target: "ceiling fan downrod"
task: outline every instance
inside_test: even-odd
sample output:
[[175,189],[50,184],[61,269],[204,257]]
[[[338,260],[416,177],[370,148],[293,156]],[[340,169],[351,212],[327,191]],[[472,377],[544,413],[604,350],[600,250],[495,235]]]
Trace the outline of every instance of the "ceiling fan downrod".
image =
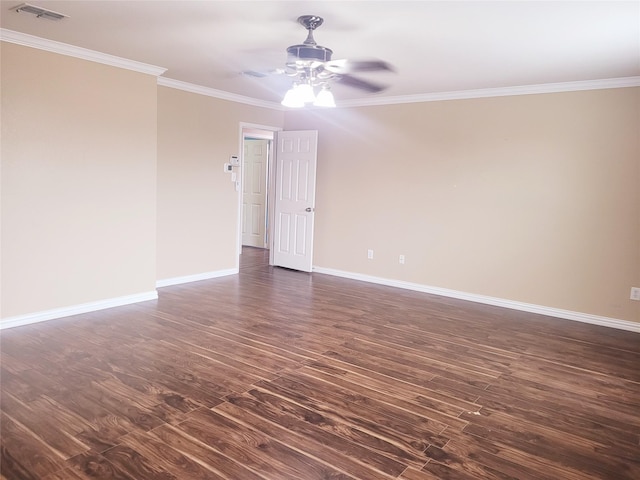
[[318,16],[312,15],[305,15],[298,17],[297,21],[306,29],[308,30],[308,35],[306,39],[303,43],[305,45],[317,45],[313,36],[313,31],[323,23],[323,18]]
[[314,61],[325,62],[330,61],[333,52],[331,49],[318,45],[313,36],[313,31],[323,23],[323,18],[315,15],[303,15],[298,18],[298,23],[308,30],[308,34],[306,39],[301,45],[294,45],[287,48],[287,52],[289,56],[288,66],[295,68],[296,62],[316,62]]

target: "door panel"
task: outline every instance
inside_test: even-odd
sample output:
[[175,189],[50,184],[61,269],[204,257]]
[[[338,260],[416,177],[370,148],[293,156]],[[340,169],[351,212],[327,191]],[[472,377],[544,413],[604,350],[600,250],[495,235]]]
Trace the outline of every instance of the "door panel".
[[317,131],[286,131],[278,133],[277,143],[276,168],[275,231],[273,259],[274,265],[310,272],[312,267],[315,190],[317,155]]
[[244,139],[244,146],[242,222],[242,244],[262,248],[266,247],[265,237],[266,227],[266,202],[268,150],[269,140],[262,140]]

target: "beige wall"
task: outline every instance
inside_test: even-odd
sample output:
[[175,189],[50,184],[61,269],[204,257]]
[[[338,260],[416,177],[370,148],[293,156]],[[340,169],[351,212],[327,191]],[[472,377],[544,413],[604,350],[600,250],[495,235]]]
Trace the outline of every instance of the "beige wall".
[[[156,77],[2,42],[2,318],[152,291],[156,281],[235,268],[239,196],[221,165],[239,150],[239,122],[320,130],[314,265],[323,267],[636,322],[640,321],[640,303],[629,300],[629,287],[640,286],[640,94],[637,88],[286,113],[221,100],[156,85]],[[369,247],[376,252],[373,261],[365,258]],[[406,255],[406,265],[398,264],[399,254]]]
[[[640,88],[621,89],[424,103],[287,113],[285,129],[319,129],[319,140],[314,264],[318,266],[630,321],[640,322],[640,303],[629,300],[630,286],[640,286]],[[374,249],[374,260],[367,260],[366,249]],[[398,255],[406,255],[406,265],[399,265]]]
[[156,77],[3,42],[1,57],[2,147],[2,318],[154,291],[156,250],[156,88]]
[[158,87],[158,253],[157,258],[158,280],[202,274],[235,268],[237,264],[238,228],[238,201],[240,193],[235,191],[230,175],[223,172],[223,165],[231,155],[240,155],[240,122],[277,127],[283,124],[283,112],[236,103],[165,87]]

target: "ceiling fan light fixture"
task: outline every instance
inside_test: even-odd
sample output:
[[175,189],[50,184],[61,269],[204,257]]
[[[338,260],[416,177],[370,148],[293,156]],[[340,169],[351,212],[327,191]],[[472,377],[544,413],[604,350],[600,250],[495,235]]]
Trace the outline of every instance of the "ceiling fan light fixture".
[[303,103],[314,103],[316,99],[314,91],[312,86],[308,83],[299,84],[296,90],[299,97]]
[[324,86],[318,94],[314,103],[314,106],[325,107],[336,107],[335,101],[333,95],[328,86]]
[[287,91],[281,103],[283,106],[293,108],[299,108],[304,107],[304,102],[299,94],[298,90],[298,86],[294,84],[291,89]]

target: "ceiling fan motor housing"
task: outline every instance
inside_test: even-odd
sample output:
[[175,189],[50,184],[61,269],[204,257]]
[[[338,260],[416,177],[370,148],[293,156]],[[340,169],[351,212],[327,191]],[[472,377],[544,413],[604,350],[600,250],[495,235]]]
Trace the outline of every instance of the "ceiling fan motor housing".
[[317,45],[308,45],[302,44],[288,47],[287,52],[292,63],[295,63],[295,59],[304,60],[326,62],[331,60],[331,57],[333,52],[331,49]]

